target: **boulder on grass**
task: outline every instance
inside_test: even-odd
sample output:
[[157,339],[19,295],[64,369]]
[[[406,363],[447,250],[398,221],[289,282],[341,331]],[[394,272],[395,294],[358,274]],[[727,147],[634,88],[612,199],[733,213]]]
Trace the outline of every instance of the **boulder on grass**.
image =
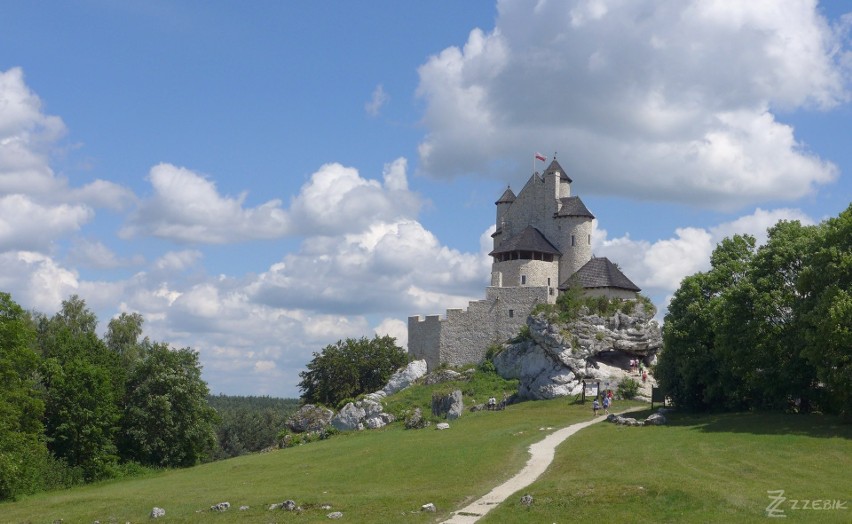
[[289,417],[285,425],[294,433],[301,433],[313,431],[320,431],[327,427],[331,422],[334,414],[330,409],[312,404],[306,404]]

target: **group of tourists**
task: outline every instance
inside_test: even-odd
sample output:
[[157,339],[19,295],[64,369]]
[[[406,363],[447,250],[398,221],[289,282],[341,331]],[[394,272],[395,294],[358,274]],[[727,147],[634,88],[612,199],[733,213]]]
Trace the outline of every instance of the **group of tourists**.
[[643,384],[647,381],[648,374],[644,364],[641,359],[630,359],[630,372],[641,376]]
[[[601,395],[602,399],[602,403],[605,414],[609,414],[609,409],[612,405],[613,401],[613,394],[612,390],[607,390]],[[592,407],[593,407],[594,416],[598,416],[598,412],[601,408],[601,401],[600,403],[597,396],[593,401]]]

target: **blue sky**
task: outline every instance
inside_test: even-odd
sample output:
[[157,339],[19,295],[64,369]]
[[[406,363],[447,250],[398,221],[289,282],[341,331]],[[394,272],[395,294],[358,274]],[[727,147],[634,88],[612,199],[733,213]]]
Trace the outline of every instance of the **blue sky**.
[[663,309],[682,277],[707,268],[714,243],[733,233],[762,234],[780,218],[813,223],[838,214],[852,202],[850,13],[847,2],[650,2],[634,0],[455,2],[93,2],[7,2],[0,18],[0,287],[25,307],[52,314],[66,297],[78,293],[101,317],[101,329],[120,311],[142,312],[148,337],[199,350],[206,379],[215,393],[297,396],[298,373],[315,351],[342,338],[389,333],[405,343],[408,315],[439,313],[485,295],[495,201],[508,184],[518,191],[532,172],[534,152],[557,157],[574,181],[573,188],[597,217],[594,253],[614,260]]

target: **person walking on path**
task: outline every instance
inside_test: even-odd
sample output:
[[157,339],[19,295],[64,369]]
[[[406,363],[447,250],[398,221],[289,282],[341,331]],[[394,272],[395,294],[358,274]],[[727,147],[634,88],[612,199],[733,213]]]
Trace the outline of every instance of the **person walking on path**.
[[595,417],[598,415],[598,412],[600,408],[600,406],[599,402],[597,398],[594,399],[592,407],[593,407],[593,413]]
[[609,414],[609,408],[610,404],[609,397],[605,395],[604,394],[603,401],[603,406],[605,413],[605,414]]

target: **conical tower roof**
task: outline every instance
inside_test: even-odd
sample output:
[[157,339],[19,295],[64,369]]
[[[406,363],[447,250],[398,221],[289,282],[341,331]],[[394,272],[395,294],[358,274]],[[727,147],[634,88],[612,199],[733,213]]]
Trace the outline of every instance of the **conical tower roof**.
[[496,204],[510,203],[515,202],[516,196],[509,186],[495,203]]
[[617,288],[637,292],[641,291],[619,268],[606,257],[593,258],[578,270],[565,282],[559,286],[560,291],[567,289],[573,284],[578,284],[583,288],[587,289],[592,288]]
[[573,182],[562,167],[554,156],[554,158],[550,164],[544,172],[545,176],[555,173],[559,173],[562,180],[566,180],[569,184]]

